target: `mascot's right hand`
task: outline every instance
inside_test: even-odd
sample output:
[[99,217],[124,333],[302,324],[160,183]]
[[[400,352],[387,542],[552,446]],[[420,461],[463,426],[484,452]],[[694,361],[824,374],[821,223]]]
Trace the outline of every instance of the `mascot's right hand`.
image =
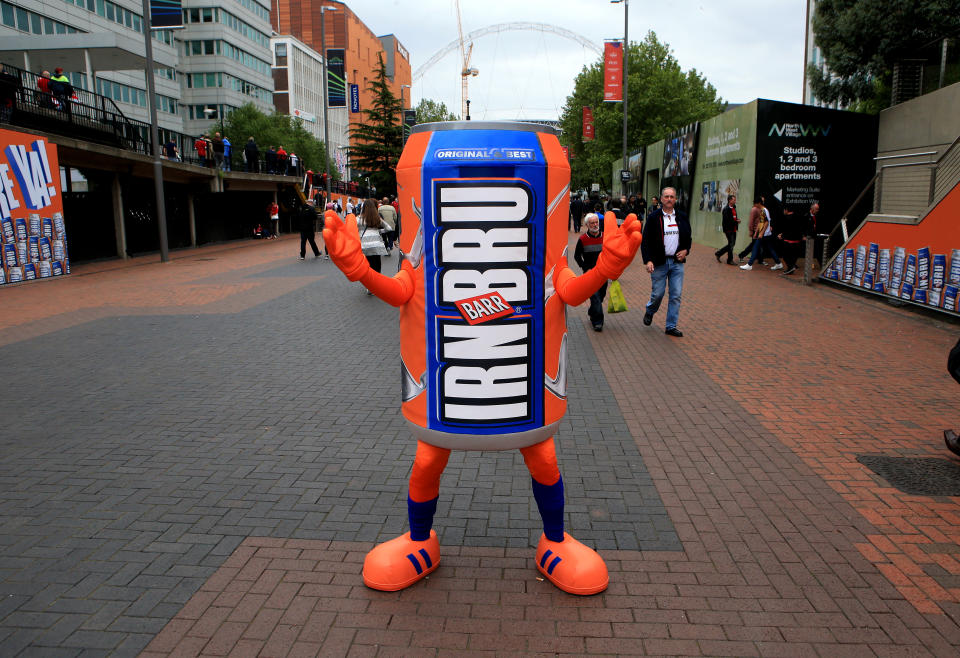
[[329,210],[325,212],[323,235],[330,257],[336,265],[350,281],[356,281],[362,278],[371,267],[362,252],[356,219],[353,214],[348,214],[344,221],[334,212]]
[[604,219],[603,247],[596,264],[596,268],[601,272],[606,279],[616,280],[631,263],[642,241],[642,228],[640,222],[635,214],[629,214],[621,226],[617,227],[617,217],[611,212],[607,212]]

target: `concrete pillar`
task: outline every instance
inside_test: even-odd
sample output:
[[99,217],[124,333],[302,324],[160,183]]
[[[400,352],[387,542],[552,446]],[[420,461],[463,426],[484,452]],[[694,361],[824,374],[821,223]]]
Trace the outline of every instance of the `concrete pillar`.
[[28,71],[32,70],[30,68],[30,60],[28,51],[23,51],[24,70]]
[[98,93],[95,87],[95,74],[92,67],[88,49],[84,49],[84,54],[85,70],[88,87],[88,90],[94,93]]
[[112,184],[112,201],[115,229],[117,256],[124,259],[128,258],[125,231],[122,191],[120,182],[120,178],[118,174],[114,174]]
[[189,230],[191,247],[197,247],[195,213],[194,200],[194,196],[191,192],[187,197]]

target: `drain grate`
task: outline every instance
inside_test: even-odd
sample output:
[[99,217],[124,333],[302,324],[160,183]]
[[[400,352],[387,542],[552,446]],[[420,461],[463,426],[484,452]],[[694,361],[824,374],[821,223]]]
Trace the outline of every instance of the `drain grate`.
[[869,455],[859,455],[856,460],[890,483],[890,485],[907,494],[925,496],[960,496],[960,466],[950,460],[935,458],[916,458]]

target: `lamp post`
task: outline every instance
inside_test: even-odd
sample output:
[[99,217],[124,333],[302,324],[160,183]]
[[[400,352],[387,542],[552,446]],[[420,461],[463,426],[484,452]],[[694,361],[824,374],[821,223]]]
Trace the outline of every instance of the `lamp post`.
[[328,118],[328,106],[329,82],[327,68],[327,55],[325,33],[325,11],[336,11],[338,7],[325,5],[320,7],[321,17],[321,35],[323,90],[323,107],[324,141],[325,148],[324,157],[324,169],[326,184],[326,197],[328,203],[331,195],[331,173],[329,170],[329,141]]
[[[622,148],[622,170],[626,171],[628,159],[627,154],[627,104],[628,100],[627,96],[628,86],[628,52],[629,48],[628,33],[628,4],[629,0],[610,0],[611,3],[624,3],[624,37],[623,60],[623,88],[622,92],[623,100],[623,125]],[[627,188],[627,181],[624,181],[621,176],[621,194],[626,196]]]
[[161,155],[162,151],[159,141],[159,133],[154,80],[154,64],[152,46],[152,31],[150,5],[149,0],[143,0],[143,11],[145,54],[145,74],[147,90],[147,101],[151,124],[151,141],[153,148],[153,169],[158,228],[158,235],[161,259],[164,263],[169,261],[169,255],[164,192]]

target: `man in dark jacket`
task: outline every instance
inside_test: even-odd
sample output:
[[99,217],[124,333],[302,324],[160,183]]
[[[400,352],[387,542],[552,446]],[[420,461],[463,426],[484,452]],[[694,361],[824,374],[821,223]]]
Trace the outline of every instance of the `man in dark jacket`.
[[727,204],[722,211],[722,229],[727,239],[727,245],[715,252],[715,256],[718,262],[723,254],[727,253],[726,263],[732,265],[734,249],[737,237],[738,226],[740,221],[737,215],[735,195],[729,195]]
[[570,212],[573,230],[579,234],[581,229],[581,222],[585,212],[584,203],[581,199],[579,194],[576,194],[570,204]]
[[271,145],[265,155],[266,174],[275,174],[277,167],[277,153],[272,145]]
[[682,337],[683,333],[677,327],[683,282],[684,264],[692,243],[691,227],[685,213],[675,209],[677,198],[675,188],[667,187],[661,191],[660,207],[652,211],[644,225],[641,253],[652,282],[652,291],[643,321],[648,327],[659,308],[669,281],[669,297],[665,333],[674,337]]
[[305,204],[299,210],[297,219],[300,232],[300,251],[299,260],[304,260],[306,243],[309,242],[313,251],[315,258],[320,258],[320,252],[314,238],[315,232],[315,226],[318,219],[314,200],[311,198],[306,200]]
[[246,163],[246,167],[245,168],[247,172],[258,172],[259,168],[258,164],[259,156],[259,150],[252,135],[244,147],[244,155]]

